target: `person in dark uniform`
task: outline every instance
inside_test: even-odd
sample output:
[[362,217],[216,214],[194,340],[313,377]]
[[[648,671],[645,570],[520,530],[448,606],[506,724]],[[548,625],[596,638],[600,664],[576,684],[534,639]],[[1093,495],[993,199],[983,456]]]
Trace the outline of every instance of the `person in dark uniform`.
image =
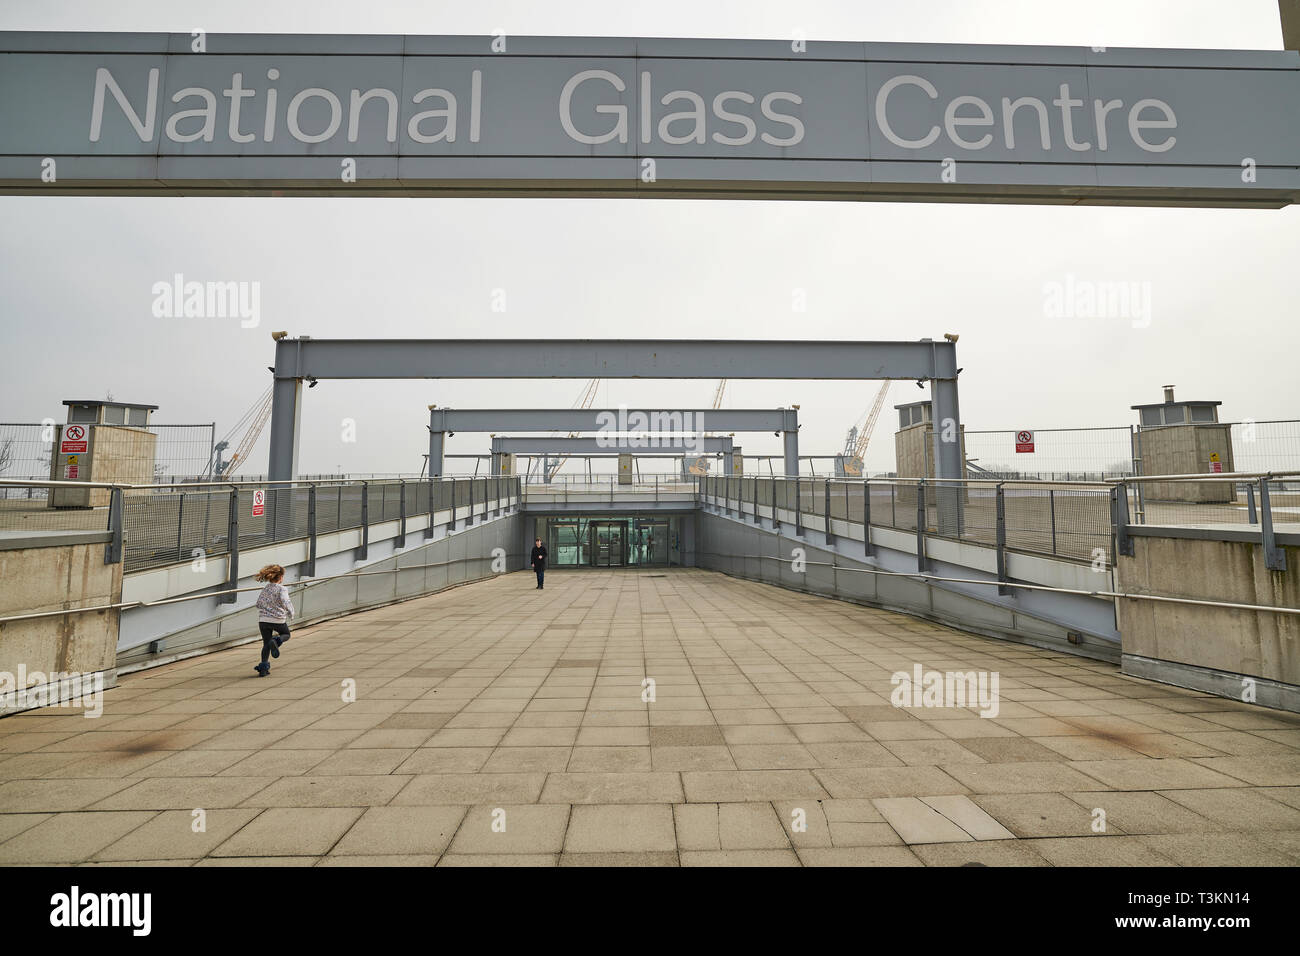
[[537,581],[537,589],[544,589],[543,581],[544,577],[545,566],[548,555],[547,549],[543,546],[541,538],[537,538],[531,552],[531,564],[536,573]]

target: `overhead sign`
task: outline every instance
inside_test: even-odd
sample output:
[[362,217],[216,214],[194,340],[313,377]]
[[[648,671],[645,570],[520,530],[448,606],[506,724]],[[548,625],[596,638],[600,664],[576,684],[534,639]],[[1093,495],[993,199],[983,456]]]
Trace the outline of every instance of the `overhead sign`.
[[2,33],[0,55],[0,190],[11,193],[138,193],[668,196],[1280,206],[1300,200],[1300,54],[1290,51],[1218,51],[671,39],[63,33]]
[[1035,450],[1035,443],[1034,432],[1029,430],[1021,430],[1016,433],[1015,440],[1015,451],[1018,453],[1033,453]]
[[259,517],[264,515],[265,490],[254,490],[251,513],[251,517]]

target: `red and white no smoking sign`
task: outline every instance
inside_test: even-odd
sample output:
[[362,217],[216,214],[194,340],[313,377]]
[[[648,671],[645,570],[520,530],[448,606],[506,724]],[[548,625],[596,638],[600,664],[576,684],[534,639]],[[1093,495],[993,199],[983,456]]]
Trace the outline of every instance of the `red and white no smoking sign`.
[[1035,449],[1035,445],[1034,432],[1030,430],[1021,430],[1016,433],[1015,440],[1016,445],[1015,450],[1018,453],[1033,453]]
[[64,430],[60,447],[60,453],[87,453],[86,429],[80,425],[69,425]]
[[254,517],[264,516],[265,490],[255,490],[253,493],[253,501],[251,515]]

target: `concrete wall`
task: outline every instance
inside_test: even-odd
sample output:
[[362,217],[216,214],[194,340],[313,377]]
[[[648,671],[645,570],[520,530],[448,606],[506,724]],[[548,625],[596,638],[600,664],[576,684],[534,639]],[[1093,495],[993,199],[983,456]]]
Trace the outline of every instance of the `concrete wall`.
[[[77,480],[109,483],[148,484],[153,482],[157,435],[143,428],[95,424],[89,426],[89,452],[80,456],[81,469]],[[108,505],[111,493],[108,489],[56,489],[48,496],[52,507],[103,507]],[[59,452],[56,444],[52,457],[51,480],[62,480],[68,455]]]
[[[1186,424],[1144,429],[1139,433],[1143,475],[1173,475],[1210,473],[1211,453],[1218,453],[1224,473],[1234,471],[1231,438],[1231,426],[1227,424]],[[1153,482],[1145,485],[1144,494],[1148,501],[1177,501],[1197,503],[1228,503],[1235,499],[1235,487],[1229,482]]]
[[[112,604],[121,598],[122,564],[104,564],[105,532],[53,532],[35,535],[0,538],[0,617]],[[100,674],[106,687],[116,682],[114,663],[119,621],[116,610],[62,615],[0,625],[0,672],[26,675],[76,672],[89,675]],[[0,715],[26,708],[0,702]],[[46,686],[50,681],[38,679],[32,686]]]
[[[1124,671],[1241,699],[1244,677],[1255,678],[1258,703],[1300,711],[1300,616],[1137,600],[1120,600],[1117,615],[1123,639]],[[1193,599],[1292,608],[1300,607],[1300,541],[1284,545],[1288,571],[1268,571],[1261,544],[1240,540],[1216,540],[1143,534],[1133,536],[1134,557],[1119,556],[1117,571],[1121,591],[1156,594]]]
[[[933,453],[929,446],[932,441],[932,422],[924,422],[898,430],[895,434],[896,458],[896,470],[899,478],[934,478],[936,473]],[[966,455],[963,424],[960,428],[962,447],[962,479],[967,478]]]

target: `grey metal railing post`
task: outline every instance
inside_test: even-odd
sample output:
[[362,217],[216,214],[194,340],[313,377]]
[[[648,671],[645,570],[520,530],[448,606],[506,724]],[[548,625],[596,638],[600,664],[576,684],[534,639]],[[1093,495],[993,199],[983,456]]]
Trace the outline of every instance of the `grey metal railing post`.
[[1054,489],[1049,489],[1049,501],[1051,528],[1052,554],[1057,554],[1057,525],[1055,509],[1055,502]]
[[426,480],[428,497],[427,504],[427,524],[424,533],[425,540],[433,539],[434,529],[436,509],[436,486],[433,477],[431,476]]
[[1116,564],[1118,555],[1130,556],[1134,555],[1133,543],[1128,533],[1129,520],[1128,497],[1128,489],[1123,481],[1111,489],[1112,503],[1112,520],[1114,532],[1114,553],[1111,564]]
[[406,484],[404,479],[399,479],[399,531],[395,545],[396,548],[404,548],[406,544],[407,520],[407,491]]
[[828,546],[833,543],[834,537],[832,533],[831,520],[831,478],[824,479],[824,518],[825,542]]
[[[794,488],[795,537],[802,537],[801,485],[799,478],[797,476],[793,478]],[[787,477],[787,481],[792,480]]]
[[176,546],[176,558],[177,562],[183,561],[182,550],[182,541],[185,493],[181,492],[179,496],[177,523]]
[[871,513],[870,490],[869,480],[864,479],[863,484],[863,494],[864,498],[863,507],[864,553],[869,556],[873,555],[873,547],[871,539]]
[[1245,486],[1247,494],[1248,522],[1252,525],[1258,523],[1258,517],[1256,507],[1254,484],[1246,481]]
[[361,543],[357,553],[357,560],[363,561],[368,559],[368,549],[370,524],[369,517],[369,487],[368,482],[362,480],[361,513]]
[[218,597],[218,604],[231,604],[236,602],[237,596],[233,590],[238,587],[239,573],[238,569],[239,559],[239,486],[232,486],[228,505],[227,554],[228,574],[227,572],[226,590],[231,592]]
[[[456,526],[457,491],[458,479],[450,478],[450,514],[448,527],[448,531],[455,530]],[[440,479],[440,484],[445,481],[449,479]]]
[[473,477],[466,478],[468,487],[469,501],[468,508],[468,512],[465,523],[467,528],[473,525],[475,516],[475,498],[474,491],[475,481]]
[[110,492],[108,523],[108,529],[111,538],[105,547],[104,564],[114,564],[123,562],[124,542],[124,509],[123,492],[121,488],[113,487]]
[[891,482],[890,486],[891,508],[891,527],[897,528],[896,497],[896,486]]
[[1006,538],[1004,485],[1000,482],[995,488],[996,506],[996,564],[999,595],[1007,595],[1008,589],[1002,584],[1008,580],[1006,568]]
[[918,481],[917,490],[916,541],[917,559],[917,571],[926,571],[925,541],[926,517],[925,479]]
[[760,480],[757,475],[751,479],[753,492],[752,497],[752,501],[755,525],[761,527],[761,518],[759,510],[759,486]]
[[1285,551],[1277,545],[1274,532],[1268,486],[1268,477],[1259,479],[1260,493],[1260,515],[1261,537],[1267,570],[1286,571],[1287,567]]
[[308,482],[307,518],[308,558],[304,570],[307,577],[315,576],[317,551],[317,485],[313,482]]

